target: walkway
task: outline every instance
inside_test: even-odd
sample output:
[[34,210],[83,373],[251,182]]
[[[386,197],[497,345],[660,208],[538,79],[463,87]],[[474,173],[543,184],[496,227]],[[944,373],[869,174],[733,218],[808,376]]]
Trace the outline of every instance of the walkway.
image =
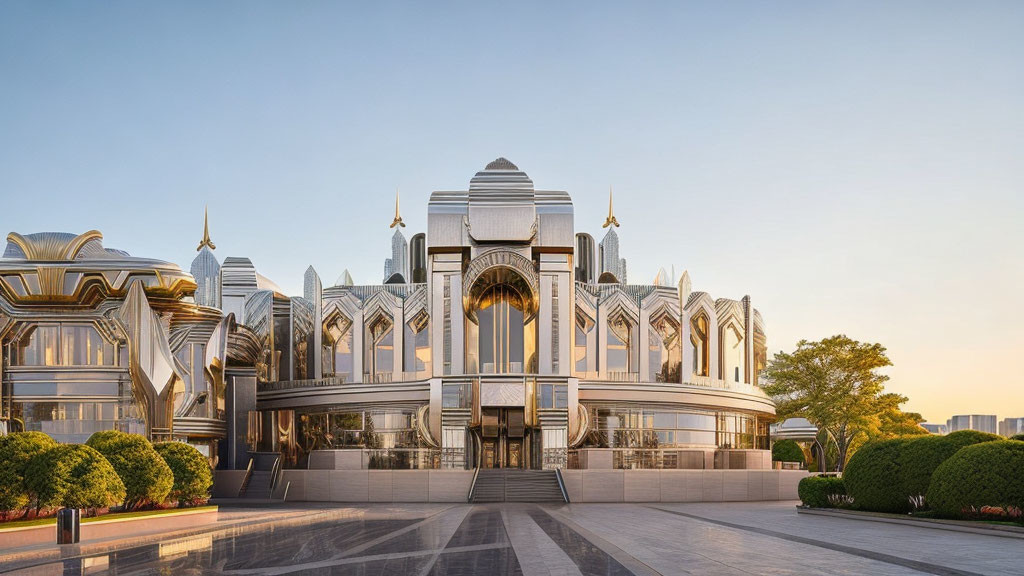
[[[56,562],[23,558],[16,566],[0,556],[0,572],[16,574],[61,573],[96,573],[115,568],[117,574],[193,573],[212,574],[369,574],[608,575],[704,574],[717,575],[782,574],[891,575],[929,574],[963,576],[982,574],[1024,574],[1024,540],[852,519],[797,515],[791,503],[540,505],[535,504],[327,506],[279,507],[268,510],[225,510],[225,518],[232,517],[230,528],[131,546],[133,542],[105,543],[106,552],[94,553],[87,542],[79,555]],[[256,516],[281,518],[272,531],[262,527],[245,528]]]

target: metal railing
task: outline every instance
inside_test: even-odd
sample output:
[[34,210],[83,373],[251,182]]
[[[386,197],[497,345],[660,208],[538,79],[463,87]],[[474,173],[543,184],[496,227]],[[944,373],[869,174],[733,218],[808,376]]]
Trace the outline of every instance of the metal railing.
[[394,470],[411,469],[441,469],[441,449],[411,448],[388,448],[386,449],[362,449],[363,467],[367,469],[390,469]]
[[317,379],[283,380],[284,381],[262,382],[259,385],[259,391],[279,391],[303,388],[318,387],[326,387],[339,386],[345,383],[346,378],[342,375]]
[[254,459],[250,458],[246,471],[245,475],[237,493],[237,497],[242,497],[246,490],[248,485],[251,478],[254,461]]
[[271,472],[270,493],[271,497],[272,497],[280,476],[282,472],[283,468],[281,464],[281,458],[279,455],[275,460]]

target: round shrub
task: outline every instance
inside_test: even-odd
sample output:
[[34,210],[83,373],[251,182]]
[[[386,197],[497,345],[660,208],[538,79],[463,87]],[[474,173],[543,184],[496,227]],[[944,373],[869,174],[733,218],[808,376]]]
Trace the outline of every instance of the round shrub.
[[208,497],[210,488],[212,484],[212,473],[207,458],[194,447],[188,444],[177,442],[167,442],[154,445],[156,450],[170,468],[173,474],[173,486],[170,493],[170,497],[176,500],[182,506],[200,503]]
[[125,495],[124,485],[108,461],[96,450],[86,445],[67,444],[56,446],[34,457],[26,470],[26,486],[38,497],[38,507],[97,508],[111,506],[122,500]]
[[843,476],[847,492],[852,497],[854,506],[860,509],[881,512],[906,512],[910,506],[907,499],[900,489],[900,454],[903,447],[907,444],[908,440],[898,438],[865,444],[850,459]]
[[29,506],[33,500],[25,484],[25,471],[33,457],[57,445],[54,440],[42,432],[32,431],[14,433],[0,437],[0,515],[6,518],[11,511]]
[[805,459],[803,451],[797,442],[787,439],[776,441],[772,448],[772,461],[793,462],[805,463]]
[[969,430],[963,430],[944,436],[922,436],[911,439],[902,447],[899,462],[900,483],[899,488],[903,499],[924,496],[928,489],[932,475],[937,467],[963,447],[983,442],[987,442],[1002,439],[997,435]]
[[829,497],[843,496],[847,494],[844,482],[841,477],[817,476],[809,476],[802,479],[798,485],[798,495],[804,505],[811,507],[827,508],[836,506]]
[[1005,440],[975,444],[961,449],[939,466],[934,473],[927,494],[927,499],[933,509],[943,515],[954,517],[969,514],[973,510],[979,510],[984,506],[1024,508],[1024,442]]
[[108,460],[125,486],[126,493],[124,504],[126,509],[131,509],[144,504],[160,504],[166,500],[174,482],[172,471],[146,438],[137,434],[130,434],[114,430],[96,432],[87,440],[87,445],[97,450]]

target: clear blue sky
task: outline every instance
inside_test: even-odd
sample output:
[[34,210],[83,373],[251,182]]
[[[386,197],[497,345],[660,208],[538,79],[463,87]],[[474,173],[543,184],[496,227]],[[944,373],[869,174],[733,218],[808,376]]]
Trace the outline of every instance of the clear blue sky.
[[724,298],[750,294],[768,324],[770,349],[790,349],[799,338],[815,339],[840,332],[887,345],[894,363],[890,389],[911,396],[909,407],[936,422],[965,411],[1024,417],[1024,325],[1020,308],[1024,269],[1024,2],[1004,2],[556,3],[441,3],[5,2],[0,7],[0,227],[21,232],[102,230],[107,245],[189,266],[201,233],[203,205],[208,203],[217,256],[250,256],[261,273],[299,294],[305,266],[313,263],[328,285],[347,267],[359,283],[380,282],[389,242],[394,190],[401,188],[408,235],[423,230],[429,191],[465,188],[474,172],[499,155],[506,156],[530,174],[539,188],[568,190],[575,200],[578,230],[600,233],[609,185],[614,185],[622,245],[634,282],[651,280],[660,266],[690,270],[696,288]]

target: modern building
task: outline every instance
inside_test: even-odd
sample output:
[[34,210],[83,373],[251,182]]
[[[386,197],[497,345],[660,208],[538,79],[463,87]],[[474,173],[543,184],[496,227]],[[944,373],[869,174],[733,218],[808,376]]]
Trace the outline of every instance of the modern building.
[[947,422],[947,428],[948,432],[955,432],[961,430],[973,430],[995,434],[997,431],[997,415],[953,415]]
[[946,435],[948,432],[948,428],[946,424],[942,424],[922,423],[921,426],[925,429],[931,434],[940,435]]
[[[254,360],[260,344],[254,333],[236,322],[235,316],[196,301],[212,297],[212,292],[200,293],[196,279],[173,264],[131,256],[123,251],[103,247],[101,233],[92,230],[83,234],[50,233],[26,234],[10,233],[0,265],[0,340],[3,357],[0,417],[8,431],[39,430],[62,442],[84,442],[95,431],[113,429],[144,434],[154,440],[180,440],[193,444],[222,468],[247,463],[247,417],[255,407],[256,379]],[[214,278],[206,274],[218,266],[207,233],[193,268],[205,282]]]
[[1024,434],[1024,417],[1019,418],[1006,418],[999,422],[998,428],[998,434],[1007,437],[1009,437],[1020,434]]
[[[687,271],[673,286],[661,272],[653,285],[628,285],[611,203],[598,256],[589,233],[576,233],[572,198],[564,191],[537,190],[527,174],[502,157],[472,176],[467,190],[433,192],[427,206],[427,228],[408,244],[398,230],[392,240],[389,275],[383,284],[358,285],[346,269],[333,286],[324,287],[312,267],[305,272],[302,296],[288,296],[244,257],[228,257],[218,264],[207,228],[190,276],[173,265],[102,248],[99,233],[11,235],[0,268],[0,332],[4,353],[2,416],[16,428],[44,430],[63,441],[82,441],[97,429],[122,428],[199,444],[223,467],[244,467],[251,454],[278,454],[287,468],[330,459],[338,468],[769,468],[769,427],[776,409],[757,384],[767,358],[764,322],[749,298],[718,298],[692,289]],[[404,228],[397,202],[393,227]]]

